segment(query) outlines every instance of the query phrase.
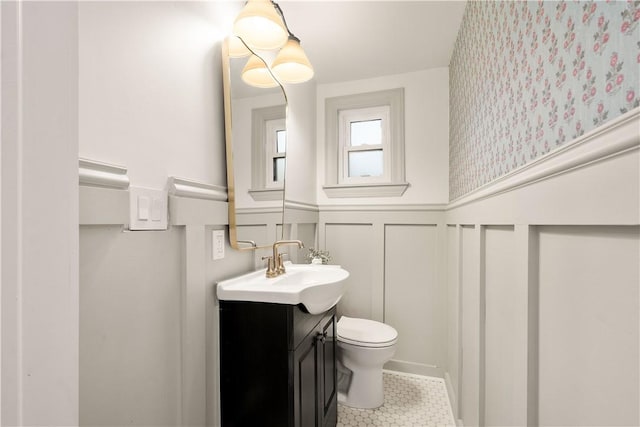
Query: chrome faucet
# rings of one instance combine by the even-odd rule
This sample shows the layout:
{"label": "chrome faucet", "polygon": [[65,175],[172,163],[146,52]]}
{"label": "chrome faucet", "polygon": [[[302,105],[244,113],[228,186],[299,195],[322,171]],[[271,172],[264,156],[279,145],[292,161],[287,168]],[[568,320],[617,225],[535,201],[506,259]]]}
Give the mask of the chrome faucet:
{"label": "chrome faucet", "polygon": [[304,248],[303,242],[299,240],[282,240],[276,241],[273,245],[273,255],[269,257],[262,257],[268,260],[268,265],[266,273],[266,277],[270,278],[278,276],[286,272],[282,258],[282,254],[278,253],[278,247],[286,245],[298,245],[298,248]]}

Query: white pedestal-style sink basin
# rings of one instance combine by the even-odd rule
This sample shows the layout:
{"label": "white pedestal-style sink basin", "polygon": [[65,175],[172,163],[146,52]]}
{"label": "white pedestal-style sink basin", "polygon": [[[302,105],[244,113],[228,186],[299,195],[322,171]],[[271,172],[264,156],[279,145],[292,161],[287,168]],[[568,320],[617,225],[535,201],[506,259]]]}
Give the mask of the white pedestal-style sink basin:
{"label": "white pedestal-style sink basin", "polygon": [[273,278],[266,278],[264,269],[220,282],[217,287],[217,295],[220,300],[245,301],[274,303],[295,305],[303,304],[307,311],[312,314],[323,313],[337,303],[345,292],[345,279],[350,275],[347,271],[336,265],[294,264],[285,261],[286,273]]}

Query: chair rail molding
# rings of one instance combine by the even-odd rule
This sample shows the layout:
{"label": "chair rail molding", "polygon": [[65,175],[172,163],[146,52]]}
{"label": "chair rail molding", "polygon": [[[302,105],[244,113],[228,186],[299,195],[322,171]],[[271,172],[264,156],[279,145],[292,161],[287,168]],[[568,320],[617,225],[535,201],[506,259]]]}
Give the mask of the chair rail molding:
{"label": "chair rail molding", "polygon": [[577,138],[572,142],[525,165],[450,202],[446,210],[451,210],[468,204],[529,185],[570,171],[596,163],[617,155],[640,148],[640,107],[639,107]]}
{"label": "chair rail molding", "polygon": [[126,167],[110,164],[88,159],[79,158],[79,185],[90,186],[96,186],[100,187],[124,190],[128,189],[130,183]]}
{"label": "chair rail molding", "polygon": [[228,198],[226,187],[210,184],[202,183],[187,179],[186,179],[173,176],[168,178],[168,193],[174,196],[195,198],[202,199],[226,202]]}
{"label": "chair rail molding", "polygon": [[167,186],[169,194],[169,220],[171,225],[228,225],[228,218],[227,188],[212,184],[203,183],[173,176],[168,178]]}

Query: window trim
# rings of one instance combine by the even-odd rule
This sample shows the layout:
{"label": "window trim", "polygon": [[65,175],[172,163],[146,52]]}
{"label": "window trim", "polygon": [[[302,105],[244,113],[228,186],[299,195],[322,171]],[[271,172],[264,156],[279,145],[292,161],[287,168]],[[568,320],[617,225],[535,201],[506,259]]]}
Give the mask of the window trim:
{"label": "window trim", "polygon": [[251,142],[252,146],[251,155],[252,162],[251,183],[251,188],[248,192],[255,201],[267,201],[282,200],[284,192],[283,187],[268,187],[266,181],[267,171],[266,158],[267,154],[265,141],[266,135],[266,127],[268,120],[285,119],[286,124],[286,105],[278,105],[261,108],[252,109],[252,121]]}
{"label": "window trim", "polygon": [[[409,185],[405,178],[404,131],[404,88],[396,88],[387,90],[328,98],[325,101],[325,137],[326,141],[325,158],[325,183],[323,189],[329,198],[351,197],[399,197],[405,192]],[[362,109],[382,106],[389,106],[389,149],[385,156],[389,166],[388,177],[384,180],[366,180],[366,182],[343,182],[341,174],[344,169],[341,163],[343,157],[341,153],[342,147],[340,143],[340,120],[339,116],[341,111]]]}

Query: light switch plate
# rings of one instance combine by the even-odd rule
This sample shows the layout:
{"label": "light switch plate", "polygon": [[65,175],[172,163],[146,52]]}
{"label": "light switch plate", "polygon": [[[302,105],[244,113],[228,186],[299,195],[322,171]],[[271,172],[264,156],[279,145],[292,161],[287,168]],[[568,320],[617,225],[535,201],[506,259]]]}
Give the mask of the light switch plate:
{"label": "light switch plate", "polygon": [[134,231],[139,230],[166,230],[168,219],[168,195],[166,191],[139,187],[129,187],[130,203],[130,220],[129,229]]}

